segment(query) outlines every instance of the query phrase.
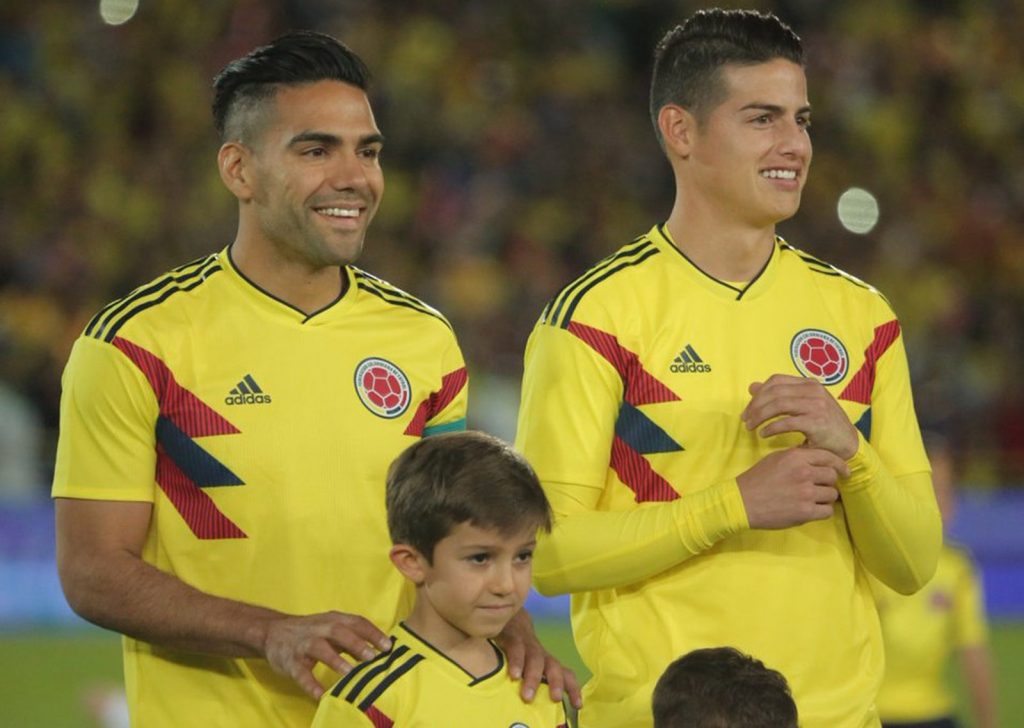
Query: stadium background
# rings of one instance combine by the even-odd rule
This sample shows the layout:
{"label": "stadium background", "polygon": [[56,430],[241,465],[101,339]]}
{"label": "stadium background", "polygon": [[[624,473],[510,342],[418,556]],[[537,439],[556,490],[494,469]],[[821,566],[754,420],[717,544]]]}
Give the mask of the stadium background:
{"label": "stadium background", "polygon": [[[89,726],[79,702],[90,684],[119,679],[118,642],[104,632],[82,626],[64,607],[53,569],[52,522],[46,496],[56,434],[60,373],[73,339],[100,305],[173,266],[224,246],[234,235],[235,203],[218,180],[209,107],[211,77],[226,61],[292,27],[318,28],[339,36],[365,58],[376,75],[373,103],[387,142],[384,158],[387,192],[360,265],[432,302],[451,318],[460,336],[472,377],[471,426],[513,437],[524,339],[547,298],[588,264],[668,215],[672,180],[651,132],[645,106],[651,49],[662,33],[702,4],[635,0],[520,0],[508,3],[341,0],[97,0],[6,0],[0,8],[0,687],[0,725]],[[803,36],[809,52],[815,162],[800,214],[780,228],[789,241],[878,286],[892,301],[904,324],[920,420],[954,442],[964,475],[963,508],[953,534],[972,547],[983,568],[993,618],[1004,720],[1014,726],[1024,713],[1024,607],[1024,287],[1024,4],[1020,0],[787,0],[718,4],[773,9]],[[564,640],[565,600],[533,601],[554,639]],[[837,200],[851,186],[867,190],[878,205],[878,224],[863,196],[840,222]]]}

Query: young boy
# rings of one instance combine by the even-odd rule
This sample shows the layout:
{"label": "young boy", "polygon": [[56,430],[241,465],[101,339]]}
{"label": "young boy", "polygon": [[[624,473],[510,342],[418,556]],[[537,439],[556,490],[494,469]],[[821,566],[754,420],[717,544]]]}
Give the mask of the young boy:
{"label": "young boy", "polygon": [[460,432],[426,438],[407,448],[389,468],[386,487],[388,525],[393,544],[389,556],[398,570],[418,587],[412,613],[392,631],[392,649],[356,666],[322,698],[313,723],[314,728],[464,725],[528,728],[553,728],[566,725],[562,705],[551,702],[544,684],[532,705],[523,702],[505,667],[505,655],[492,640],[524,604],[531,580],[532,560],[538,529],[551,530],[551,510],[532,468],[504,442],[480,432]]}

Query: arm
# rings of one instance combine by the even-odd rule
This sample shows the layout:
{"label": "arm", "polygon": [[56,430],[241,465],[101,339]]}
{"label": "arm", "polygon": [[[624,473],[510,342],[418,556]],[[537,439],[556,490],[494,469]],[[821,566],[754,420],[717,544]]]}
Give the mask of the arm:
{"label": "arm", "polygon": [[980,578],[976,566],[967,554],[962,553],[962,569],[956,583],[956,590],[954,598],[954,627],[962,678],[970,696],[975,724],[979,728],[994,728],[998,725],[995,690],[995,678],[989,642],[989,633]]}
{"label": "arm", "polygon": [[60,498],[56,499],[57,558],[59,575],[69,604],[81,617],[102,626],[141,640],[186,651],[210,653],[233,657],[265,657],[277,671],[293,678],[311,697],[318,698],[324,691],[311,672],[318,660],[343,675],[352,667],[337,654],[342,650],[362,660],[374,656],[373,646],[387,649],[387,637],[362,617],[334,612],[304,616],[294,616],[204,593],[141,560],[141,551],[149,527],[151,503],[106,501]]}
{"label": "arm", "polygon": [[626,391],[623,380],[615,366],[566,330],[540,323],[528,343],[517,444],[536,469],[544,485],[556,517],[553,533],[542,539],[535,556],[535,582],[542,593],[549,594],[625,586],[646,579],[708,549],[727,536],[749,528],[781,528],[831,516],[836,472],[846,466],[831,453],[803,447],[771,454],[735,479],[729,479],[673,501],[645,503],[628,511],[597,510],[604,491],[616,421]]}
{"label": "arm", "polygon": [[935,501],[929,472],[912,473],[897,478],[891,475],[871,445],[860,437],[860,448],[849,462],[851,474],[840,486],[847,522],[859,554],[867,569],[884,583],[901,594],[911,594],[920,589],[934,573],[942,537],[941,521]]}
{"label": "arm", "polygon": [[[911,463],[927,467],[912,404],[906,360],[899,340],[878,362],[872,405],[873,421],[871,442],[865,440],[827,389],[816,381],[777,373],[763,383],[754,382],[750,388],[752,398],[743,415],[748,429],[760,428],[763,438],[787,432],[802,432],[808,446],[826,449],[847,460],[849,474],[838,483],[851,536],[865,567],[884,583],[902,594],[914,593],[934,574],[942,539],[941,522],[928,471],[914,470]],[[894,476],[892,466],[901,467],[902,474]]]}
{"label": "arm", "polygon": [[962,675],[971,698],[976,728],[995,728],[998,724],[997,719],[993,669],[991,655],[987,643],[962,647],[959,654]]}

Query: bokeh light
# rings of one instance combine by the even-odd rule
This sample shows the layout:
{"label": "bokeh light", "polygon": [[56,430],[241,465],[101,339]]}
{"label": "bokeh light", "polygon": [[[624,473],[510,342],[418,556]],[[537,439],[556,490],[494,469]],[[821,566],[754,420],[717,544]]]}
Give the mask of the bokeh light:
{"label": "bokeh light", "polygon": [[861,188],[853,187],[848,189],[840,196],[837,207],[837,211],[839,219],[844,228],[854,233],[861,234],[869,233],[877,224],[879,217],[879,206],[876,198],[868,191]]}
{"label": "bokeh light", "polygon": [[99,11],[102,18],[108,25],[122,25],[134,16],[138,8],[139,3],[138,0],[100,0]]}

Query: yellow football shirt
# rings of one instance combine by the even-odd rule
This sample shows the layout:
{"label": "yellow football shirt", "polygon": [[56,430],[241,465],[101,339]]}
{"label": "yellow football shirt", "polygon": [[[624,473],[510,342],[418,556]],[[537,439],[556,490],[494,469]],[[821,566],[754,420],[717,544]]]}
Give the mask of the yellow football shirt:
{"label": "yellow football shirt", "polygon": [[[883,562],[903,532],[921,523],[921,545],[899,551],[893,573],[908,573],[915,584],[928,578],[938,544],[939,521],[914,411],[899,324],[886,300],[868,285],[778,240],[761,274],[741,289],[710,277],[690,262],[656,226],[565,287],[545,309],[527,345],[517,444],[537,470],[557,514],[556,528],[537,550],[533,579],[543,593],[573,592],[571,613],[576,644],[593,677],[585,689],[581,726],[647,726],[652,688],[666,665],[690,649],[731,644],[785,674],[793,690],[804,728],[850,728],[878,724],[872,707],[882,672],[881,635],[860,552],[864,548]],[[734,478],[771,452],[801,444],[799,434],[764,439],[746,429],[739,416],[749,400],[748,385],[777,373],[814,376],[824,383],[862,434],[861,451],[851,463],[859,478],[831,519],[777,531],[750,530]],[[862,539],[855,548],[848,522],[853,517],[881,534],[881,545]],[[880,479],[883,469],[888,480],[865,497],[861,484]],[[913,487],[900,492],[904,476],[915,476]],[[885,498],[885,508],[862,506]]]}
{"label": "yellow football shirt", "polygon": [[877,703],[880,716],[887,721],[905,722],[931,720],[951,715],[954,705],[953,696],[944,679],[945,668],[952,654],[959,648],[981,645],[987,642],[988,631],[979,579],[968,554],[959,548],[947,545],[942,550],[934,578],[920,591],[909,596],[899,594],[872,579],[879,612],[886,655],[885,673]]}
{"label": "yellow football shirt", "polygon": [[[309,316],[272,297],[244,278],[226,250],[177,269],[102,309],[77,341],[64,374],[60,432],[53,497],[152,502],[153,515],[142,558],[205,592],[296,614],[336,610],[361,614],[385,630],[411,606],[411,590],[389,562],[384,496],[385,471],[394,457],[423,434],[464,427],[467,373],[450,325],[438,312],[404,292],[350,265],[339,272],[349,280],[346,294],[321,311]],[[133,724],[145,726],[309,726],[316,704],[263,660],[187,654],[128,638],[124,640],[125,680]]]}
{"label": "yellow football shirt", "polygon": [[504,654],[494,645],[498,666],[488,675],[475,677],[404,625],[400,625],[394,630],[391,650],[359,665],[322,697],[312,728],[437,728],[441,726],[472,726],[476,728],[565,728],[566,722],[562,705],[551,701],[545,684],[541,684],[532,703],[524,703],[519,696],[519,684],[509,678]]}

